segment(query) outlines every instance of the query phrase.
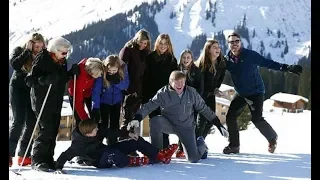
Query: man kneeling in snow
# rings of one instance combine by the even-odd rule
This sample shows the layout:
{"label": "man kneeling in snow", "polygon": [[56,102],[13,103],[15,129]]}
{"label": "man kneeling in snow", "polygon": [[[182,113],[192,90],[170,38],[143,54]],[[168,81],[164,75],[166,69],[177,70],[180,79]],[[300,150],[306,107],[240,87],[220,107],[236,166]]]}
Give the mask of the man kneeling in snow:
{"label": "man kneeling in snow", "polygon": [[[76,156],[84,157],[87,164],[94,166],[98,168],[110,168],[114,165],[121,168],[128,166],[139,166],[161,162],[167,164],[170,162],[172,156],[177,149],[179,145],[174,144],[165,149],[160,150],[152,145],[141,137],[134,135],[136,134],[129,133],[129,136],[133,139],[124,140],[108,146],[99,141],[100,140],[96,137],[98,129],[96,122],[90,119],[89,120],[81,121],[78,126],[73,132],[73,137],[71,145],[68,149],[61,154],[57,160],[55,167],[56,169],[55,174],[64,174],[63,167],[66,162]],[[128,154],[136,150],[140,152],[146,156],[143,157],[129,157]]]}
{"label": "man kneeling in snow", "polygon": [[161,115],[156,116],[150,119],[150,129],[151,143],[159,148],[163,148],[163,137],[162,133],[171,134],[176,134],[179,138],[183,145],[183,147],[187,160],[193,163],[197,162],[201,159],[206,159],[208,150],[206,145],[202,136],[198,137],[196,141],[195,130],[196,123],[194,117],[194,113],[195,111],[203,115],[211,123],[217,126],[220,132],[224,137],[228,137],[228,132],[223,126],[218,118],[212,110],[207,106],[202,98],[194,88],[185,85],[186,77],[182,71],[174,71],[170,74],[169,81],[169,85],[165,86],[159,90],[156,95],[141,107],[137,112],[133,120],[128,125],[127,129],[138,127],[140,122],[150,113],[157,108],[160,107],[161,111]]}

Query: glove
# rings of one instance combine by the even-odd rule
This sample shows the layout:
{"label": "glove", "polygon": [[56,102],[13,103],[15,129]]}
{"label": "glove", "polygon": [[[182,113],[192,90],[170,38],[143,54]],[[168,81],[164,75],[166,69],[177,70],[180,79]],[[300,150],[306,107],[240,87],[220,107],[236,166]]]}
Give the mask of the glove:
{"label": "glove", "polygon": [[26,85],[31,88],[34,87],[32,88],[39,87],[40,84],[39,83],[36,77],[32,76],[27,76],[25,79]]}
{"label": "glove", "polygon": [[66,174],[66,172],[61,169],[57,169],[52,173],[55,174]]}
{"label": "glove", "polygon": [[217,127],[222,136],[225,136],[223,137],[228,138],[229,137],[229,133],[228,132],[225,128],[224,126],[219,126],[221,127]]}
{"label": "glove", "polygon": [[138,128],[140,123],[139,121],[134,119],[135,120],[130,121],[127,126],[127,130],[130,131],[131,128]]}
{"label": "glove", "polygon": [[115,84],[119,84],[120,82],[120,77],[119,76],[115,74],[113,75],[107,74],[106,78],[110,83]]}
{"label": "glove", "polygon": [[53,74],[50,74],[46,76],[40,77],[38,80],[40,85],[46,85],[55,84],[59,81],[60,77],[59,74],[55,73],[51,73]]}
{"label": "glove", "polygon": [[92,118],[90,118],[94,120],[94,121],[98,123],[100,120],[100,109],[94,108],[93,108],[91,112]]}
{"label": "glove", "polygon": [[80,68],[78,64],[73,64],[70,70],[69,71],[72,75],[76,75],[77,77],[80,73]]}
{"label": "glove", "polygon": [[284,64],[281,69],[282,71],[289,72],[299,75],[302,73],[303,69],[301,65],[288,65]]}
{"label": "glove", "polygon": [[214,95],[218,97],[222,97],[224,95],[217,87],[214,91]]}

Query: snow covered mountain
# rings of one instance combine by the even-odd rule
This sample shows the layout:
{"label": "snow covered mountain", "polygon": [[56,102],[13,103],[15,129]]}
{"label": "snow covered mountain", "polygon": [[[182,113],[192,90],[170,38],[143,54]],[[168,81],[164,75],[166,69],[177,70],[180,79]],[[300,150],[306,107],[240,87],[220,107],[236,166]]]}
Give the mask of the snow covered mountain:
{"label": "snow covered mountain", "polygon": [[[191,42],[196,36],[204,33],[209,37],[214,37],[217,32],[222,32],[225,36],[238,26],[245,26],[248,30],[246,35],[243,39],[244,46],[263,53],[263,55],[270,54],[271,58],[277,61],[290,64],[295,63],[303,56],[307,56],[311,47],[311,0],[240,0],[236,1],[228,0],[156,0],[165,4],[161,10],[155,14],[154,19],[158,27],[159,33],[165,33],[169,34],[173,43],[175,55],[179,57],[181,51],[190,46]],[[83,0],[9,0],[9,55],[15,46],[19,45],[24,42],[26,35],[36,30],[49,38],[60,35],[64,35],[74,31],[82,29],[86,25],[101,20],[105,20],[119,13],[127,11],[145,2],[151,4],[155,0],[120,0],[116,1],[96,0],[89,1]],[[130,17],[133,22],[135,16]],[[139,17],[139,12],[135,14]]]}

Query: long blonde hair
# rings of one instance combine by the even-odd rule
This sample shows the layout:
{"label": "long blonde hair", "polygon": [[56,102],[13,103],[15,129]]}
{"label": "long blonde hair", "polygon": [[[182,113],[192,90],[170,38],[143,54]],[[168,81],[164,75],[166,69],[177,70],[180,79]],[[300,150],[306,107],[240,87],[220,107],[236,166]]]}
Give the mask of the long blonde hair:
{"label": "long blonde hair", "polygon": [[200,55],[198,59],[195,63],[196,66],[200,68],[203,73],[206,69],[209,69],[209,72],[214,73],[212,72],[216,72],[216,69],[215,64],[219,61],[223,60],[223,55],[221,50],[219,55],[213,64],[212,61],[212,57],[209,51],[211,47],[214,44],[218,44],[219,46],[219,42],[216,40],[207,40]]}
{"label": "long blonde hair", "polygon": [[104,60],[103,61],[104,70],[103,79],[103,83],[104,87],[108,88],[110,87],[110,83],[106,78],[106,77],[108,73],[108,69],[111,67],[117,67],[118,69],[117,75],[118,74],[120,78],[120,80],[124,80],[124,75],[125,77],[124,70],[124,65],[123,67],[124,62],[121,61],[117,55],[110,55]]}
{"label": "long blonde hair", "polygon": [[167,53],[171,55],[173,55],[173,48],[170,38],[168,34],[159,34],[157,38],[154,45],[154,51],[156,51],[159,56],[160,54],[159,46],[161,41],[162,40],[164,40],[162,39],[166,40],[167,45],[168,43],[168,48],[166,52],[164,53]]}
{"label": "long blonde hair", "polygon": [[136,32],[135,36],[125,44],[126,47],[135,48],[139,47],[138,41],[139,42],[146,40],[147,40],[147,45],[145,49],[150,51],[151,47],[151,42],[150,33],[144,29],[141,29],[137,32]]}

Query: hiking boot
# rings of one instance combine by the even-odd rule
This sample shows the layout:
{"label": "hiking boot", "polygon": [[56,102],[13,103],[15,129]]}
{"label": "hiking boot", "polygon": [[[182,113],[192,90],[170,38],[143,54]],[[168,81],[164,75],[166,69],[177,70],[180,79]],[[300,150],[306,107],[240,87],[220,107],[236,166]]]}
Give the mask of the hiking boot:
{"label": "hiking boot", "polygon": [[176,152],[178,148],[178,144],[171,144],[173,145],[169,145],[167,148],[160,150],[157,156],[157,159],[162,162],[166,164],[170,163],[172,155]]}
{"label": "hiking boot", "polygon": [[149,164],[149,158],[145,156],[143,157],[129,157],[129,166],[141,166]]}
{"label": "hiking boot", "polygon": [[277,140],[275,139],[269,142],[268,150],[270,153],[274,153],[275,150],[277,146]]}
{"label": "hiking boot", "polygon": [[23,162],[22,164],[23,157],[19,156],[18,157],[18,165],[21,166],[19,165],[24,166],[26,166],[31,164],[31,158],[29,157],[25,157],[24,161]]}
{"label": "hiking boot", "polygon": [[240,149],[239,147],[230,147],[229,145],[227,146],[223,149],[223,153],[226,154],[238,154]]}
{"label": "hiking boot", "polygon": [[49,172],[50,167],[49,166],[47,163],[36,163],[38,164],[33,164],[31,165],[31,169],[38,171]]}
{"label": "hiking boot", "polygon": [[184,154],[183,150],[181,150],[179,149],[176,154],[176,158],[185,158],[185,154]]}
{"label": "hiking boot", "polygon": [[208,152],[208,148],[203,137],[204,136],[199,136],[197,139],[197,143],[196,141],[197,146],[205,146],[205,148],[206,148],[204,153],[201,158],[202,159],[207,159]]}
{"label": "hiking boot", "polygon": [[12,161],[12,157],[9,156],[9,167],[11,167],[13,163]]}

